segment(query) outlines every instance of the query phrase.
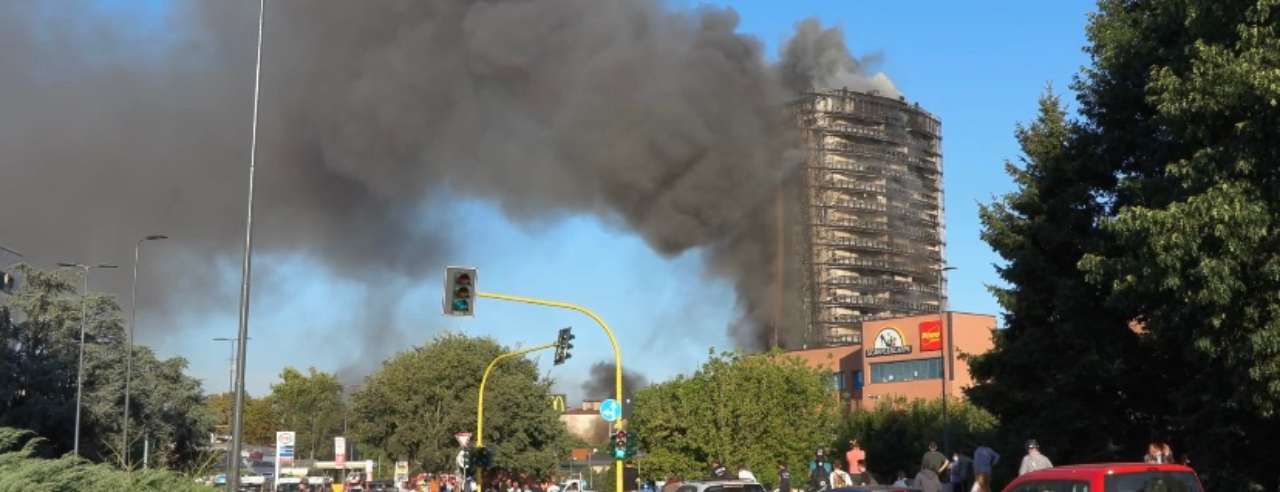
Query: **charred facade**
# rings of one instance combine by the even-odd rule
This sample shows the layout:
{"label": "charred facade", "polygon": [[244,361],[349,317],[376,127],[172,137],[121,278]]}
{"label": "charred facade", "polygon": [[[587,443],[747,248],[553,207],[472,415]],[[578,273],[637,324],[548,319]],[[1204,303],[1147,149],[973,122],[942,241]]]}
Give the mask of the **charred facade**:
{"label": "charred facade", "polygon": [[799,178],[798,200],[788,200],[799,223],[789,227],[789,260],[799,263],[789,269],[799,272],[797,305],[787,309],[801,316],[806,345],[858,344],[863,321],[937,312],[945,307],[943,259],[944,238],[941,141],[940,120],[918,106],[900,99],[847,90],[806,93],[793,107],[804,132],[808,151]]}

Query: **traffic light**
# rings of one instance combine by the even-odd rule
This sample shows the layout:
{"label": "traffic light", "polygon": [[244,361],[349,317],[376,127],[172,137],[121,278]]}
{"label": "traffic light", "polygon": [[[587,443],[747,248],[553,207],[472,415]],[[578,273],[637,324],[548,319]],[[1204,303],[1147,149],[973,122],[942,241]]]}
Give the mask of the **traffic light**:
{"label": "traffic light", "polygon": [[0,292],[11,293],[16,286],[16,278],[12,273],[8,272],[0,271]]}
{"label": "traffic light", "polygon": [[627,432],[623,430],[619,430],[614,434],[613,449],[613,455],[615,459],[626,459],[628,456],[628,436]]}
{"label": "traffic light", "polygon": [[483,469],[491,466],[492,462],[492,456],[486,447],[477,447],[472,453],[471,462],[472,466]]}
{"label": "traffic light", "polygon": [[447,267],[445,278],[444,305],[444,314],[456,316],[473,316],[477,274],[476,269],[467,267]]}
{"label": "traffic light", "polygon": [[571,342],[575,337],[571,332],[571,327],[567,327],[560,330],[556,342],[556,350],[554,360],[555,365],[563,364],[567,359],[571,358],[570,350],[574,347]]}

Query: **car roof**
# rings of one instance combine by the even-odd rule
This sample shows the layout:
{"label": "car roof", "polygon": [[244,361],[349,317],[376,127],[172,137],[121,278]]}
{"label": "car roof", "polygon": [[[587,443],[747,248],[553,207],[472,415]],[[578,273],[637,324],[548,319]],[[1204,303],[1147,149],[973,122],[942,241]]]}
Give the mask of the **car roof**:
{"label": "car roof", "polygon": [[1101,475],[1134,473],[1154,471],[1173,472],[1185,472],[1194,474],[1194,470],[1186,466],[1173,464],[1125,463],[1096,463],[1061,466],[1030,472],[1017,478],[1018,482],[1035,479],[1070,477],[1091,477]]}
{"label": "car roof", "polygon": [[744,480],[693,480],[681,482],[681,485],[739,485],[754,484],[759,485],[759,482]]}

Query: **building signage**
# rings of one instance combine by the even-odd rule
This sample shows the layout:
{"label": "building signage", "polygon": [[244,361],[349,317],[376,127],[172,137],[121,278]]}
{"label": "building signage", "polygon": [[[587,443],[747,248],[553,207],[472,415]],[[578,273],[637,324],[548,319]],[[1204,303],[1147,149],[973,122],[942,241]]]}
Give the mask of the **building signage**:
{"label": "building signage", "polygon": [[281,476],[280,472],[283,467],[291,467],[294,463],[296,434],[292,431],[278,431],[276,434],[276,450],[273,476],[277,477]]}
{"label": "building signage", "polygon": [[943,350],[942,325],[941,321],[933,320],[935,321],[927,321],[919,323],[919,344],[921,352],[939,351]]}
{"label": "building signage", "polygon": [[911,353],[911,346],[905,344],[902,335],[895,329],[890,327],[881,330],[876,336],[874,340],[871,348],[866,349],[865,356],[870,357],[905,354]]}
{"label": "building signage", "polygon": [[396,461],[395,466],[394,480],[397,485],[408,480],[409,474],[409,465],[407,461]]}

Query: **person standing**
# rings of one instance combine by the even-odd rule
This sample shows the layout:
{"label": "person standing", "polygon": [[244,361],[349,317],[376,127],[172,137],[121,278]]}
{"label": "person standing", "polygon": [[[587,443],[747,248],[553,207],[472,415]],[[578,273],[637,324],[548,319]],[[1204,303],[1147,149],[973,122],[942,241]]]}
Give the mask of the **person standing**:
{"label": "person standing", "polygon": [[928,450],[922,457],[921,464],[921,468],[932,473],[936,476],[940,476],[949,467],[949,462],[945,456],[938,451],[938,446],[936,442],[930,442],[928,445]]}
{"label": "person standing", "polygon": [[972,461],[969,457],[963,455],[956,451],[953,455],[949,472],[949,479],[945,488],[951,492],[964,492],[967,490],[964,486],[970,478]]}
{"label": "person standing", "polygon": [[777,491],[778,492],[791,492],[791,475],[786,463],[779,461],[778,466],[779,485]]}
{"label": "person standing", "polygon": [[973,463],[973,469],[975,477],[975,483],[972,492],[991,492],[990,483],[993,468],[999,461],[1000,455],[988,446],[982,445],[977,448],[974,452]]}
{"label": "person standing", "polygon": [[1052,462],[1044,455],[1040,451],[1038,442],[1034,439],[1029,439],[1026,444],[1027,453],[1022,460],[1019,470],[1019,476],[1035,471],[1053,467]]}
{"label": "person standing", "polygon": [[849,440],[850,449],[846,453],[846,462],[849,467],[849,471],[852,475],[857,473],[856,468],[858,464],[867,460],[867,456],[865,451],[860,446],[859,440],[855,439]]}
{"label": "person standing", "polygon": [[670,475],[666,481],[661,488],[661,492],[674,492],[681,486],[681,481],[679,477],[675,475]]}
{"label": "person standing", "polygon": [[831,464],[827,459],[823,450],[819,449],[816,453],[814,460],[809,464],[809,482],[810,490],[814,491],[826,489],[832,468]]}
{"label": "person standing", "polygon": [[831,489],[839,489],[853,486],[853,480],[849,473],[845,471],[838,460],[829,475],[829,483]]}

